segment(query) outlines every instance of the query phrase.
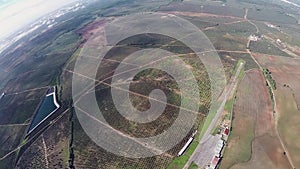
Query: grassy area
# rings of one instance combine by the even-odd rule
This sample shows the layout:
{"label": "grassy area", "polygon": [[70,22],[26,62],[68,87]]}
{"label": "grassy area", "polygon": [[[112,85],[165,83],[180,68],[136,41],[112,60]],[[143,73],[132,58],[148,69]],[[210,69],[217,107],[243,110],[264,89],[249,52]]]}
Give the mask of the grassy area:
{"label": "grassy area", "polygon": [[[200,134],[199,132],[195,135],[194,140],[190,146],[189,147],[187,151],[183,155],[179,157],[175,157],[169,164],[167,168],[168,169],[180,169],[185,165],[192,154],[196,148],[199,143],[200,139],[201,140]],[[198,126],[198,131],[201,131],[203,128],[204,123],[201,120],[199,127]]]}
{"label": "grassy area", "polygon": [[[237,119],[233,121],[232,125],[234,130],[231,133],[229,137],[229,143],[228,147],[226,147],[223,160],[222,161],[220,169],[225,169],[229,168],[234,165],[234,164],[248,161],[251,157],[251,145],[252,141],[254,138],[254,119],[248,116],[242,116],[240,117],[236,117]],[[248,126],[246,127],[239,127],[241,126]]]}
{"label": "grassy area", "polygon": [[300,117],[299,115],[300,111],[298,110],[296,101],[293,96],[293,94],[289,89],[285,89],[283,90],[275,91],[276,98],[276,102],[278,105],[278,110],[280,114],[278,121],[278,130],[279,134],[283,141],[291,157],[296,168],[300,167],[300,150],[299,145],[300,139],[299,134],[295,134],[296,131],[299,131],[300,126],[299,125]]}
{"label": "grassy area", "polygon": [[189,167],[188,169],[198,169],[200,167],[196,166],[198,165],[193,162]]}
{"label": "grassy area", "polygon": [[266,79],[266,81],[267,79],[270,84],[273,90],[276,90],[276,82],[272,77],[271,72],[267,69],[263,69],[263,73]]}
{"label": "grassy area", "polygon": [[168,165],[167,169],[179,169],[183,168],[186,163],[196,148],[199,142],[196,140],[194,140],[191,145],[190,145],[188,149],[184,154],[185,155],[183,155],[179,157],[175,157],[173,161]]}
{"label": "grassy area", "polygon": [[263,69],[263,74],[265,77],[265,78],[267,82],[268,81],[270,85],[270,87],[266,81],[266,83],[271,100],[272,104],[273,111],[274,109],[275,103],[274,96],[272,90],[276,90],[276,81],[272,78],[271,73],[268,69]]}
{"label": "grassy area", "polygon": [[[247,62],[243,61],[245,60],[239,59],[234,69],[232,74],[235,75],[236,74],[238,69],[241,64],[244,64]],[[243,70],[245,66],[246,65],[243,65],[243,68],[241,70],[239,75],[242,74],[240,73],[244,71]]]}

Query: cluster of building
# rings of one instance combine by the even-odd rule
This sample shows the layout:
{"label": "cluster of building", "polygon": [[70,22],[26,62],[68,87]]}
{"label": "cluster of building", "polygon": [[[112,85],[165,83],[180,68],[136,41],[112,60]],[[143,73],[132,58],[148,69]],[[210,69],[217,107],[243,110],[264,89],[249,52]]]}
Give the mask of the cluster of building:
{"label": "cluster of building", "polygon": [[217,167],[220,163],[222,156],[222,152],[224,151],[222,151],[225,146],[225,142],[227,141],[228,137],[230,131],[228,127],[225,127],[223,131],[222,132],[222,136],[221,136],[219,141],[217,143],[214,150],[215,151],[215,155],[214,156],[211,160],[210,164],[207,165],[206,169],[216,169]]}
{"label": "cluster of building", "polygon": [[252,35],[254,34],[250,35],[249,39],[251,40],[249,41],[259,41],[263,39],[263,35]]}
{"label": "cluster of building", "polygon": [[287,48],[286,44],[281,41],[280,39],[276,39],[276,43],[279,47],[284,49]]}

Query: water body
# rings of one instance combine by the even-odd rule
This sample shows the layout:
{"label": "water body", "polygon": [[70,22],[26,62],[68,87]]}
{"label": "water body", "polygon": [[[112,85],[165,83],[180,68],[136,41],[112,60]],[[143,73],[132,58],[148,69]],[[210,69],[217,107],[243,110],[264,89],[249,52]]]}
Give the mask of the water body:
{"label": "water body", "polygon": [[34,129],[52,114],[59,108],[59,105],[57,105],[55,97],[55,93],[53,93],[51,94],[46,96],[41,103],[31,123],[27,133],[30,133]]}

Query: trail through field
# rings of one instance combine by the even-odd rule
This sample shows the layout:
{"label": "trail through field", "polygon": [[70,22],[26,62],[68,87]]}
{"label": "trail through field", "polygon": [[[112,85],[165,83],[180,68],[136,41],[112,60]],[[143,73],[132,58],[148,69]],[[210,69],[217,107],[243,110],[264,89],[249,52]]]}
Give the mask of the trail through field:
{"label": "trail through field", "polygon": [[45,159],[46,167],[49,168],[49,164],[48,157],[47,148],[43,134],[41,135],[43,146]]}
{"label": "trail through field", "polygon": [[0,125],[0,127],[8,127],[21,126],[26,126],[31,124],[29,123],[23,123],[21,124],[6,124]]}

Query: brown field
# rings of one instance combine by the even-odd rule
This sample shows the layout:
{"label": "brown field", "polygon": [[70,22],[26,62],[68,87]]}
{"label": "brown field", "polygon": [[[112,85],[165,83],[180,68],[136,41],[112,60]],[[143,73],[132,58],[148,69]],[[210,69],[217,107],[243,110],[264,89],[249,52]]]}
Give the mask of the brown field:
{"label": "brown field", "polygon": [[[254,69],[247,72],[238,89],[237,94],[237,99],[234,105],[233,112],[234,112],[232,125],[233,129],[229,139],[228,145],[226,148],[225,154],[220,167],[221,169],[234,168],[238,169],[243,168],[247,169],[254,168],[276,168],[281,169],[286,168],[290,168],[288,161],[283,154],[283,150],[274,130],[275,128],[274,120],[272,114],[272,105],[265,83],[263,76],[258,69]],[[257,83],[251,83],[255,81]]]}
{"label": "brown field", "polygon": [[299,134],[300,134],[299,124],[300,118],[299,114],[300,96],[300,62],[298,59],[281,57],[276,56],[262,55],[254,55],[262,65],[270,70],[278,88],[275,92],[276,106],[278,114],[278,122],[277,128],[280,136],[284,144],[285,145],[293,163],[296,168],[300,167],[300,145],[299,147],[300,138]]}
{"label": "brown field", "polygon": [[272,74],[272,75],[275,80],[278,87],[280,86],[284,86],[284,84],[288,85],[288,86],[293,92],[295,99],[299,109],[300,101],[300,90],[300,60],[297,58],[290,58],[274,56],[271,55],[257,54],[252,55],[255,57],[262,66],[268,68]]}

